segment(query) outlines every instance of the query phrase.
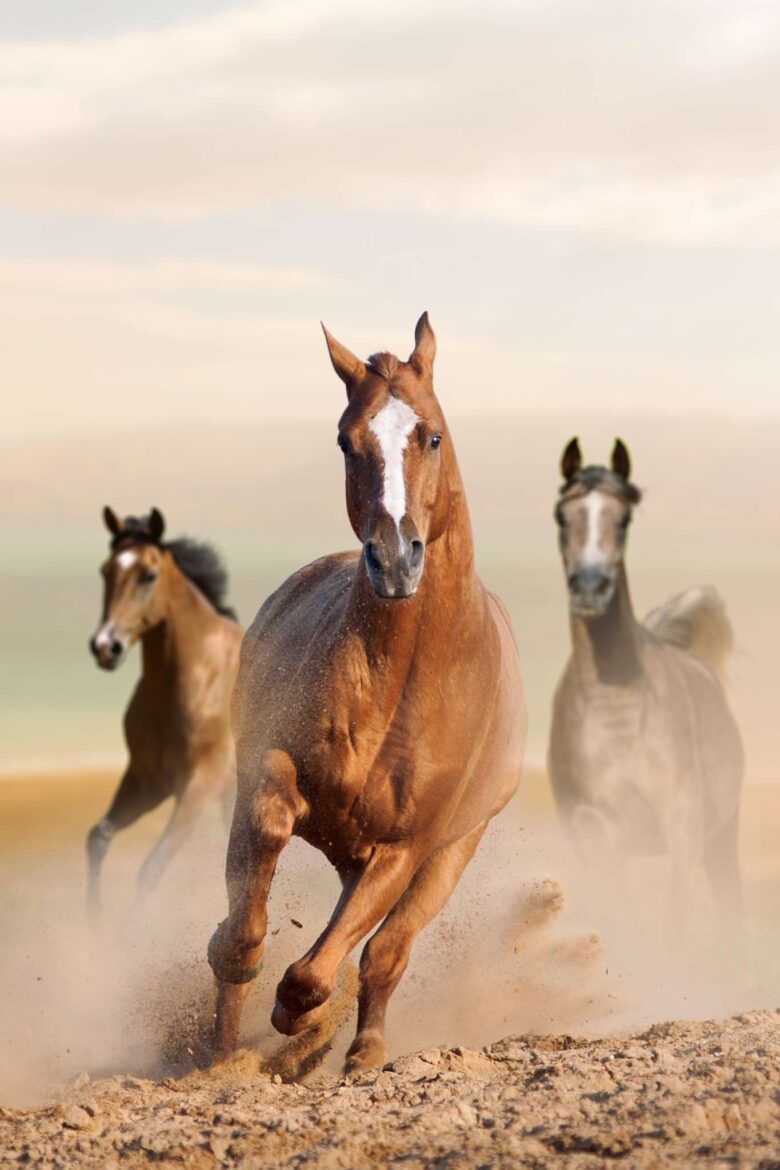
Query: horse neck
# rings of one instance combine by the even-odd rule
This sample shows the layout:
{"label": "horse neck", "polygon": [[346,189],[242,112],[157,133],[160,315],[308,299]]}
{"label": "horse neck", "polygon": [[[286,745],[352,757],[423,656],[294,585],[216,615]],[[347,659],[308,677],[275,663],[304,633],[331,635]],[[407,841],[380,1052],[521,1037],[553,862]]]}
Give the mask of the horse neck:
{"label": "horse neck", "polygon": [[621,564],[618,574],[618,582],[610,605],[602,616],[590,619],[572,615],[571,624],[574,662],[578,677],[585,685],[594,683],[616,686],[625,686],[635,680],[642,671],[639,627],[633,612],[625,566]]}
{"label": "horse neck", "polygon": [[453,630],[482,617],[480,602],[484,596],[475,572],[473,539],[467,503],[454,452],[450,449],[445,470],[449,495],[448,520],[445,530],[426,546],[424,571],[416,595],[407,601],[389,601],[378,598],[371,587],[362,556],[359,565],[347,620],[350,630],[359,633],[369,660],[392,659],[400,668],[425,644],[451,639]]}
{"label": "horse neck", "polygon": [[143,635],[141,641],[144,676],[173,681],[193,666],[198,659],[203,637],[214,625],[217,615],[209,603],[170,558],[166,565],[164,583],[165,595],[163,619]]}

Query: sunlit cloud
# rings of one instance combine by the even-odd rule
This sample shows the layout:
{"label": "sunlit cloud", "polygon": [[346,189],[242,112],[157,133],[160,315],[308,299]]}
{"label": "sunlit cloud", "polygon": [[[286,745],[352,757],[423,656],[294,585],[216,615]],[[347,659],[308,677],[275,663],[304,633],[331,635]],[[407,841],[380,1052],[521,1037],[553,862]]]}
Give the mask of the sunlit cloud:
{"label": "sunlit cloud", "polygon": [[727,5],[689,0],[629,7],[615,0],[466,4],[397,4],[295,1],[229,8],[167,27],[63,43],[7,44],[0,47],[0,158],[5,206],[49,211],[171,218],[203,217],[294,200],[307,204],[561,227],[606,236],[673,241],[780,242],[780,173],[775,152],[780,104],[780,8],[766,3]]}

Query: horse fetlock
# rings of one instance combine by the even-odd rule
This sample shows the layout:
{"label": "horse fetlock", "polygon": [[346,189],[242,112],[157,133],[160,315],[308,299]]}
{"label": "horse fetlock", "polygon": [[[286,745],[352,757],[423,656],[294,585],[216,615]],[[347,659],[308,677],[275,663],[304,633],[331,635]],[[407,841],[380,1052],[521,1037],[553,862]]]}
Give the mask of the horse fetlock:
{"label": "horse fetlock", "polygon": [[248,983],[256,977],[261,967],[264,945],[262,941],[258,943],[234,940],[230,933],[229,919],[225,919],[217,928],[211,937],[207,950],[208,961],[216,978],[224,983],[237,984]]}

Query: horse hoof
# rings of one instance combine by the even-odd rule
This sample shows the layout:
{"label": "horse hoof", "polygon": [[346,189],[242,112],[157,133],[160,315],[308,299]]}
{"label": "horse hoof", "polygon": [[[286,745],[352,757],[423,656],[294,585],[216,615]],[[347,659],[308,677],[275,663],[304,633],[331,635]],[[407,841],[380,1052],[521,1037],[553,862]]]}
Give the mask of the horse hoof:
{"label": "horse hoof", "polygon": [[333,989],[315,976],[304,959],[289,966],[277,988],[276,999],[272,1015],[272,1025],[284,1035],[296,1035],[310,1026],[315,1021],[314,1012],[328,1000]]}
{"label": "horse hoof", "polygon": [[386,1061],[386,1047],[382,1034],[376,1030],[371,1030],[358,1035],[348,1051],[345,1062],[345,1075],[355,1075],[374,1068],[381,1067]]}
{"label": "horse hoof", "polygon": [[324,1004],[304,1012],[298,1012],[286,1007],[277,999],[272,1012],[271,1021],[276,1031],[287,1036],[295,1036],[317,1025],[320,1021],[323,1013],[322,1009]]}

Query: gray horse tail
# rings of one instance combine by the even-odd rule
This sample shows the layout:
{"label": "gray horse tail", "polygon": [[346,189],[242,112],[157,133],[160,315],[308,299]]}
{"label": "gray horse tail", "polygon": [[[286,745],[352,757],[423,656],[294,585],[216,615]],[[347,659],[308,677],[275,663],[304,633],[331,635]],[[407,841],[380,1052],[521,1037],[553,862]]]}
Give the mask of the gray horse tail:
{"label": "gray horse tail", "polygon": [[708,586],[698,586],[690,589],[674,597],[662,606],[651,611],[644,620],[644,625],[659,641],[676,646],[686,651],[710,668],[720,680],[724,681],[725,661],[734,648],[734,633],[722,599],[717,590]]}

